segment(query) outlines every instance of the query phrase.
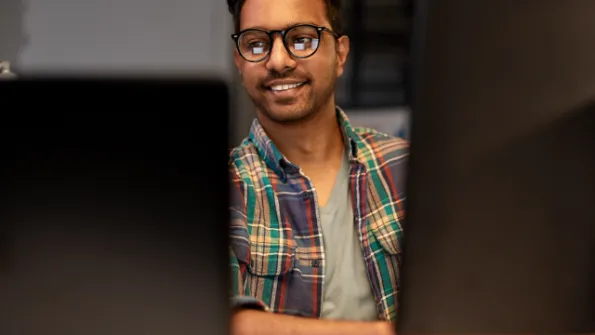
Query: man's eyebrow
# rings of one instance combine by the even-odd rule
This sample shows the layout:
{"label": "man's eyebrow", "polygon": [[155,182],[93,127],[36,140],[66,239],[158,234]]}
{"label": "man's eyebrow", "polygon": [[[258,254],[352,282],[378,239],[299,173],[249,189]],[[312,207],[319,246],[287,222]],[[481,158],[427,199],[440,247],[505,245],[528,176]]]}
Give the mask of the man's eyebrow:
{"label": "man's eyebrow", "polygon": [[[312,21],[291,21],[282,26],[280,30],[286,30],[294,26],[298,25],[307,24],[316,26],[320,25]],[[271,29],[267,29],[261,26],[253,26],[251,27],[247,27],[241,30],[256,29],[257,29],[269,31]]]}
{"label": "man's eyebrow", "polygon": [[302,21],[298,22],[290,22],[283,26],[283,30],[285,30],[294,26],[298,25],[307,24],[311,25],[318,26],[318,24],[312,21]]}

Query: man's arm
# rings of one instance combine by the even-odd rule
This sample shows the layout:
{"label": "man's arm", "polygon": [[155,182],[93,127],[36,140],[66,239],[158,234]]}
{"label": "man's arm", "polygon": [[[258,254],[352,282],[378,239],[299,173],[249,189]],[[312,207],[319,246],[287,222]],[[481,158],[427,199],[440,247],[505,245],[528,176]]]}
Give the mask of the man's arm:
{"label": "man's arm", "polygon": [[276,314],[254,310],[239,310],[232,315],[231,334],[234,335],[321,335],[395,335],[394,326],[390,323],[382,321],[368,322],[337,321],[298,317]]}
{"label": "man's arm", "polygon": [[[229,263],[232,278],[231,297],[231,304],[234,309],[244,308],[256,309],[266,311],[267,307],[263,302],[253,297],[245,290],[246,266],[250,253],[249,236],[248,236],[246,212],[244,197],[244,185],[241,179],[234,170],[230,168],[229,180],[231,185],[229,194],[230,208],[230,217],[229,230],[230,234]],[[244,262],[239,262],[240,258]]]}
{"label": "man's arm", "polygon": [[232,250],[230,250],[230,263],[232,279],[231,298],[232,308],[237,309],[254,309],[262,311],[267,311],[267,306],[263,302],[253,297],[244,294],[244,290],[245,266],[239,264],[237,258]]}

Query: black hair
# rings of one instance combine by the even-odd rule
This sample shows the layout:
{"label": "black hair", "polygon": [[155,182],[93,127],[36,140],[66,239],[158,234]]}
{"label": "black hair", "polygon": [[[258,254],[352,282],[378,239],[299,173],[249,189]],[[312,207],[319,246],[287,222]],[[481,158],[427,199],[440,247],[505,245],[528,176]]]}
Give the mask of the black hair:
{"label": "black hair", "polygon": [[[343,28],[344,29],[342,20],[341,15],[341,0],[323,0],[326,7],[326,14],[328,19],[331,24],[331,29],[336,33],[340,35],[344,34]],[[241,11],[244,4],[246,0],[227,0],[228,9],[233,18],[235,33],[239,32],[240,26],[240,21]]]}

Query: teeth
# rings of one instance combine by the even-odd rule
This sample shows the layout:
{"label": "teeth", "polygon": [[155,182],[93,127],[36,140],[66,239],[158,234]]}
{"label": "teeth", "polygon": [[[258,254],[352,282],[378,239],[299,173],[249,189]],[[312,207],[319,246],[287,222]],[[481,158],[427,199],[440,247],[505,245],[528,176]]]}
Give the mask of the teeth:
{"label": "teeth", "polygon": [[304,84],[302,83],[297,83],[299,84],[283,85],[276,85],[271,87],[271,90],[276,91],[285,91],[291,89],[296,88]]}

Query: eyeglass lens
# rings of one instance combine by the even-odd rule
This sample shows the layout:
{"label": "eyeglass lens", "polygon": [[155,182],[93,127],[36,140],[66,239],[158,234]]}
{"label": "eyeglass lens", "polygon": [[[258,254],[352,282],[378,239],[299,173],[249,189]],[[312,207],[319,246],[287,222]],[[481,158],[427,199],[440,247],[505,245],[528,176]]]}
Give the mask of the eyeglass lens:
{"label": "eyeglass lens", "polygon": [[[317,50],[319,43],[319,34],[316,28],[308,26],[298,26],[287,31],[285,35],[285,43],[289,52],[297,57],[307,57],[311,55]],[[249,60],[260,60],[267,56],[271,49],[272,45],[272,39],[266,32],[255,30],[251,30],[243,32],[239,39],[239,49],[243,57]]]}

